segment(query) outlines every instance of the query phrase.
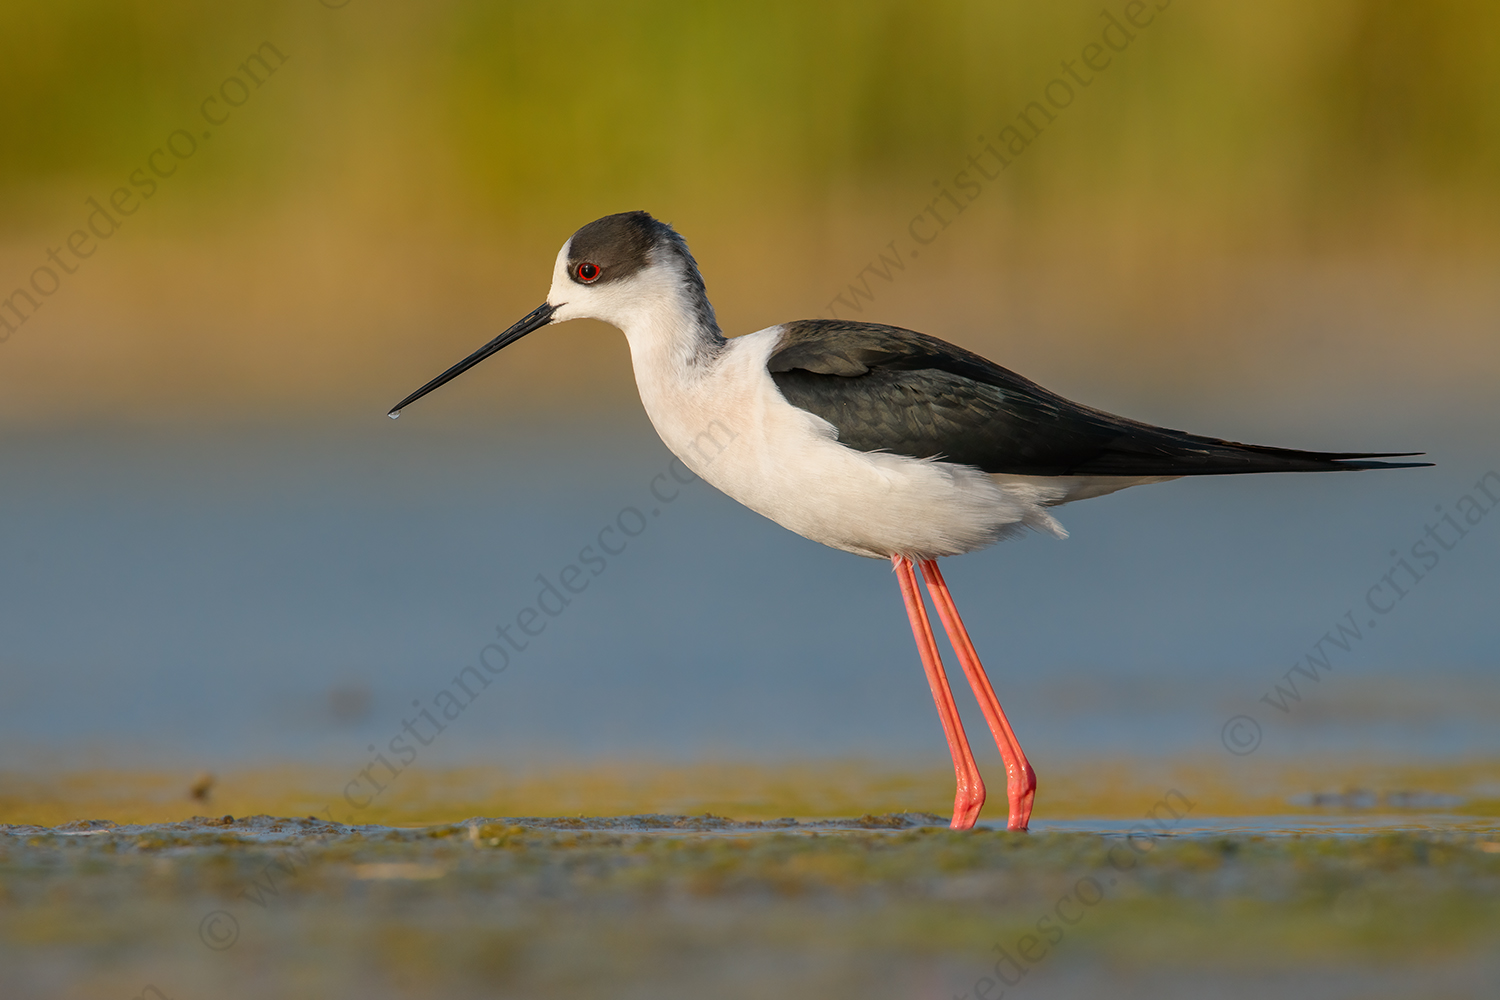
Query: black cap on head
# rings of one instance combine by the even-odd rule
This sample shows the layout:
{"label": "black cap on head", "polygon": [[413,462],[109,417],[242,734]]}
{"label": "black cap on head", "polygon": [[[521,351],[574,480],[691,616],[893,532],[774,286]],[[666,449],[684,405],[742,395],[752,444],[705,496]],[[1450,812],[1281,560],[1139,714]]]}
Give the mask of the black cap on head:
{"label": "black cap on head", "polygon": [[[569,247],[568,274],[574,281],[585,284],[605,283],[626,278],[647,266],[651,261],[651,252],[664,245],[681,245],[681,239],[669,226],[656,220],[645,211],[634,211],[603,217],[579,229],[572,238]],[[578,267],[586,263],[598,267],[597,278],[589,279],[587,274],[580,276]]]}
{"label": "black cap on head", "polygon": [[713,310],[707,299],[704,283],[696,263],[683,238],[668,224],[658,221],[645,211],[635,211],[606,216],[579,229],[569,242],[567,272],[573,283],[587,286],[625,279],[668,255],[675,258],[685,291],[701,326],[711,331],[712,338],[722,340]]}

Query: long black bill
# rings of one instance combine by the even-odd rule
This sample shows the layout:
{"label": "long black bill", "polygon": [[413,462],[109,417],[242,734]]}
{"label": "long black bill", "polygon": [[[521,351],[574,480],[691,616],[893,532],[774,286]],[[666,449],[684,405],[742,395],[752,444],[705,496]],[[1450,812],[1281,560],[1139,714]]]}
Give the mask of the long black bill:
{"label": "long black bill", "polygon": [[557,307],[544,303],[480,349],[427,383],[404,399],[389,411],[389,416],[396,419],[404,407],[441,386],[517,340],[549,323]]}

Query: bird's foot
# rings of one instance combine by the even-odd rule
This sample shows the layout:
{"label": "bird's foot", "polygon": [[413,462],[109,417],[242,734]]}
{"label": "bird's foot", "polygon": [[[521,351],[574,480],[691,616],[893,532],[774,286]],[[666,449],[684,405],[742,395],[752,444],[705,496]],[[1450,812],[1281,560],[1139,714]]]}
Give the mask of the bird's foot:
{"label": "bird's foot", "polygon": [[1008,819],[1007,830],[1022,832],[1027,831],[1034,802],[1037,783],[1035,773],[1028,762],[1023,762],[1022,766],[1007,776]]}
{"label": "bird's foot", "polygon": [[957,830],[967,830],[973,828],[979,816],[986,798],[986,792],[982,782],[978,781],[976,775],[976,785],[968,788],[960,787],[957,791],[954,804],[954,814],[949,828]]}

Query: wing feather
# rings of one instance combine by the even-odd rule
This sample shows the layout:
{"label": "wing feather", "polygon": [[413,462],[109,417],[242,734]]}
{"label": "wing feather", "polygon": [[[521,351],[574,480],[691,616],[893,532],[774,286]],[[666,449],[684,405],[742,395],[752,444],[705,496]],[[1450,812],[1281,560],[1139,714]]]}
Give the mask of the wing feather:
{"label": "wing feather", "polygon": [[986,472],[1050,476],[1089,475],[1142,477],[1411,467],[1432,464],[1377,461],[1421,453],[1313,452],[1238,443],[1150,425],[1074,403],[978,355],[930,336],[895,327],[828,320],[810,320],[787,325],[767,367],[787,402],[833,423],[843,444],[861,451],[883,451],[974,466]]}

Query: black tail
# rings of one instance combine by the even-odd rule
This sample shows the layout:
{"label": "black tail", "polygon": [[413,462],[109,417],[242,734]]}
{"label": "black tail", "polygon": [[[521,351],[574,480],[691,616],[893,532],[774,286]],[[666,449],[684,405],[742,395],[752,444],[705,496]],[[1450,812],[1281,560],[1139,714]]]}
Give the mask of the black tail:
{"label": "black tail", "polygon": [[1356,471],[1433,466],[1432,462],[1389,462],[1380,459],[1415,457],[1425,453],[1317,452],[1233,442],[1155,427],[1139,425],[1126,429],[1104,449],[1071,471],[1075,474],[1141,476],[1175,476],[1302,472]]}
{"label": "black tail", "polygon": [[1265,446],[1214,441],[1226,453],[1223,460],[1232,466],[1242,463],[1246,468],[1215,468],[1213,472],[1234,472],[1357,471],[1383,469],[1433,467],[1435,462],[1398,462],[1378,461],[1374,459],[1414,457],[1426,454],[1422,452],[1397,453],[1316,452]]}

